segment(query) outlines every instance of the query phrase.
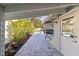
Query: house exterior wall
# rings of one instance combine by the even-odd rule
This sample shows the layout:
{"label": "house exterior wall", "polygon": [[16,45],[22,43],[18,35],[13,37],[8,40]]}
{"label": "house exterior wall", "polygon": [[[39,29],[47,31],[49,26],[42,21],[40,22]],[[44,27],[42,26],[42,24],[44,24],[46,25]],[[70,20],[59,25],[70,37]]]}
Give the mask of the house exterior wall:
{"label": "house exterior wall", "polygon": [[[73,38],[71,37],[63,36],[61,35],[61,49],[61,53],[66,56],[79,56],[79,6],[77,7],[76,7],[70,11],[60,17],[61,23],[61,28],[62,28],[62,20],[65,19],[66,19],[73,16],[73,18],[72,19],[74,20],[74,24],[73,22],[74,26],[73,24],[74,30],[74,34],[73,32],[74,37]],[[61,32],[62,35],[62,29]],[[76,40],[77,42],[78,43],[75,42]]]}
{"label": "house exterior wall", "polygon": [[[53,35],[45,34],[49,37],[50,37],[51,40],[48,41],[58,50],[64,55],[79,55],[79,50],[78,52],[79,48],[79,24],[78,26],[79,22],[79,7],[75,7],[75,8],[64,14],[60,16],[57,20],[58,20],[57,23],[53,23],[53,27],[49,28],[51,27],[49,25],[48,27],[46,23],[45,26],[47,26],[47,28],[50,29],[52,28],[54,30],[54,34]],[[65,19],[70,17],[73,16],[74,16],[73,20],[74,18],[74,36],[75,34],[74,38],[66,37],[62,36],[62,26],[61,22],[62,24],[62,19]],[[77,43],[73,42],[76,41],[77,41]],[[77,37],[78,38],[75,37],[76,35]],[[51,25],[52,25],[52,24],[51,23]],[[73,46],[73,47],[72,48],[72,46]],[[69,52],[70,52],[70,53],[69,54]],[[46,28],[45,28],[45,29],[46,29]]]}
{"label": "house exterior wall", "polygon": [[[49,23],[51,24],[47,23],[49,24],[44,24],[45,31],[47,29],[53,29],[53,34],[45,34],[49,37],[49,41],[59,52],[60,50],[60,39],[59,39],[61,35],[60,34],[60,30],[61,32],[60,27],[60,21],[57,21],[57,23]],[[57,20],[58,20],[58,19],[57,18]]]}
{"label": "house exterior wall", "polygon": [[[74,46],[72,40],[73,42],[75,38],[73,38],[61,35],[61,51],[62,54],[67,56],[76,54],[74,52],[74,54],[70,51],[75,51],[77,50],[73,49]],[[61,33],[62,35],[62,27],[63,29],[62,24],[62,20],[65,19],[66,19],[73,16],[75,17],[76,16],[75,13],[75,11],[71,12],[73,10],[69,11],[69,12],[65,14],[60,17],[61,23]],[[74,30],[75,28],[75,23],[74,21]],[[74,20],[75,21],[77,20],[74,18],[73,18]],[[75,35],[75,32],[74,33]],[[72,48],[72,46],[73,46],[73,47]],[[70,52],[70,53],[69,54],[69,52]]]}
{"label": "house exterior wall", "polygon": [[52,24],[54,25],[53,31],[54,29],[54,35],[53,33],[52,40],[49,42],[53,45],[54,45],[55,48],[59,51],[60,51],[60,35],[61,37],[60,32],[60,22],[58,20],[57,23]]}

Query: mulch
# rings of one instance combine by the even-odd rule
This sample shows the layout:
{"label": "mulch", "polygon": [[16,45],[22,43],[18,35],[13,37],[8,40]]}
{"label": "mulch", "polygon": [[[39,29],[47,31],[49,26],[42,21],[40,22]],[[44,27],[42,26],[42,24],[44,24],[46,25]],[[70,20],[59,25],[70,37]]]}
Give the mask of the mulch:
{"label": "mulch", "polygon": [[21,43],[17,44],[13,42],[14,43],[10,42],[9,43],[5,45],[5,56],[14,56],[24,44],[29,38],[31,35],[28,35],[27,38],[23,38],[23,41]]}

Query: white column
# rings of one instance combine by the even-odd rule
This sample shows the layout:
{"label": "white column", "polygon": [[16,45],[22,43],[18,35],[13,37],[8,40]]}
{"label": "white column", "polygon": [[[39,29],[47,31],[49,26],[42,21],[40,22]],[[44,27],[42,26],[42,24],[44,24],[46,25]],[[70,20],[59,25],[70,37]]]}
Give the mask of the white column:
{"label": "white column", "polygon": [[3,56],[4,54],[5,49],[4,51],[5,48],[5,44],[4,46],[5,40],[5,20],[3,19],[4,15],[2,6],[0,6],[0,56]]}

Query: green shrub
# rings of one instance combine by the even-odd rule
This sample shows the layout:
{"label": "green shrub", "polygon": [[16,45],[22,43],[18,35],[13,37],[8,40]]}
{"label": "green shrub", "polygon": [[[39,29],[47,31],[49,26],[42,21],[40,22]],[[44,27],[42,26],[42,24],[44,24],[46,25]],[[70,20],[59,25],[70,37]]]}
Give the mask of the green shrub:
{"label": "green shrub", "polygon": [[11,20],[7,23],[9,23],[8,28],[9,35],[8,35],[11,42],[13,41],[17,43],[18,43],[22,42],[23,38],[26,38],[29,32],[30,33],[35,31],[35,27],[33,23],[32,24],[31,20],[25,19],[17,19],[17,21],[11,21]]}

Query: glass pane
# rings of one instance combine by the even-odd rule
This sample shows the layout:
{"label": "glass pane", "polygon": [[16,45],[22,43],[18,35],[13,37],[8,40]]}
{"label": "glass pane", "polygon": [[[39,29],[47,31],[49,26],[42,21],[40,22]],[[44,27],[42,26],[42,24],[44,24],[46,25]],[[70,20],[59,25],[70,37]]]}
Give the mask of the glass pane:
{"label": "glass pane", "polygon": [[73,37],[74,29],[74,22],[73,17],[69,17],[71,18],[63,19],[62,24],[62,32],[63,36],[66,36]]}
{"label": "glass pane", "polygon": [[46,32],[46,34],[53,34],[53,29],[47,29]]}

